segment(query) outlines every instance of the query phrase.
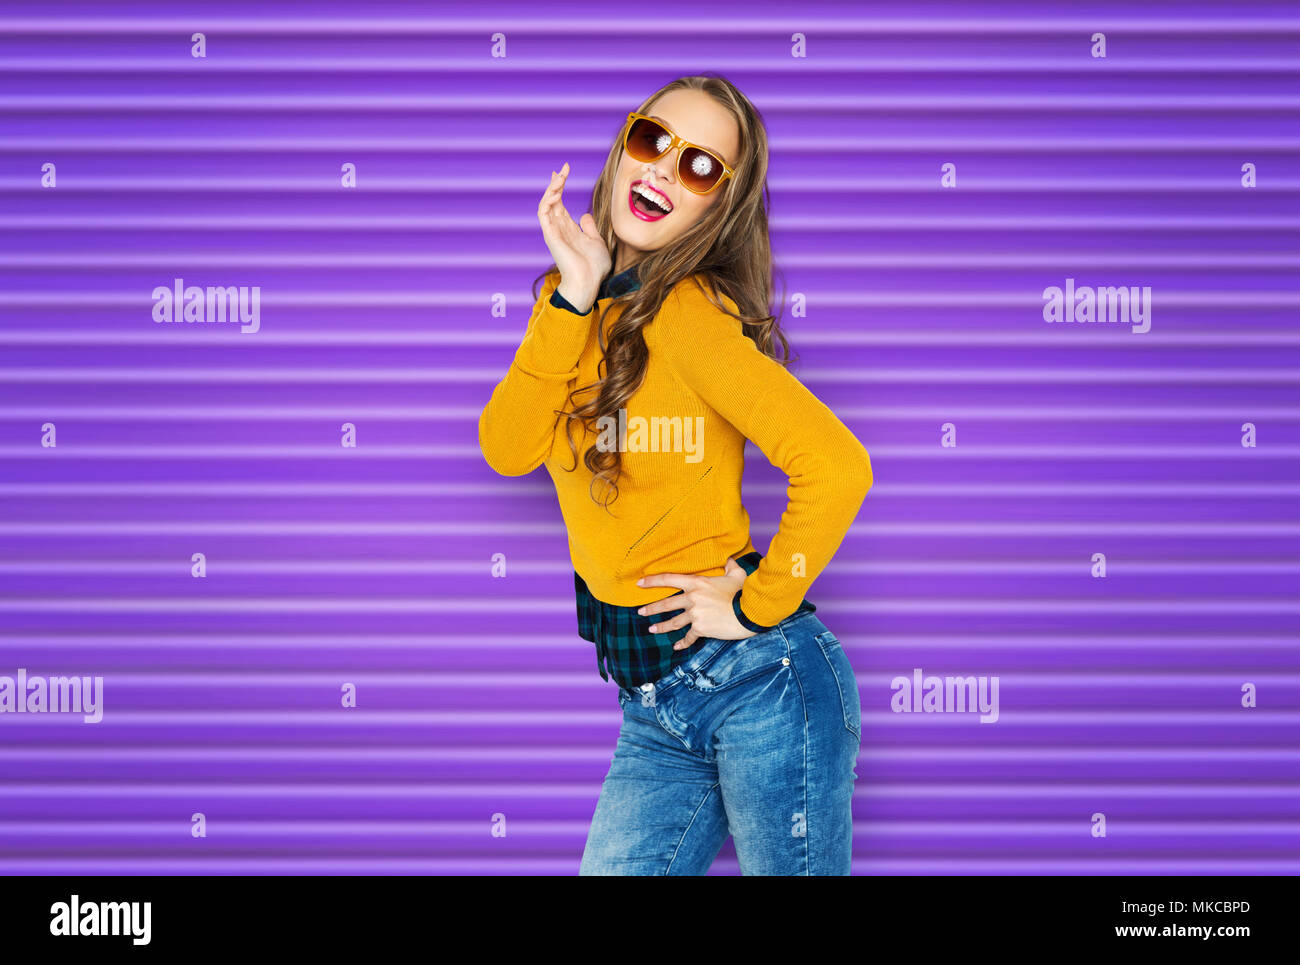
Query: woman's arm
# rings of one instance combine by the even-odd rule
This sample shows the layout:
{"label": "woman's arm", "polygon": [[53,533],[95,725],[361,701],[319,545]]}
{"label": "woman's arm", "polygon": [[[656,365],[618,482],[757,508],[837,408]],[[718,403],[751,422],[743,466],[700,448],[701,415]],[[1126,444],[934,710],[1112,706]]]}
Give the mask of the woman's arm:
{"label": "woman's arm", "polygon": [[[788,503],[777,532],[758,568],[748,576],[735,602],[736,617],[748,629],[757,631],[773,626],[792,613],[836,552],[874,480],[868,451],[834,413],[774,359],[763,354],[743,332],[740,322],[715,307],[692,279],[675,286],[650,328],[658,328],[653,342],[677,377],[758,447],[789,478]],[[803,561],[796,577],[796,560]]]}
{"label": "woman's arm", "polygon": [[[538,205],[539,224],[557,270],[549,273],[542,293],[534,307],[524,338],[504,379],[495,388],[479,419],[479,445],[489,465],[499,474],[513,476],[524,475],[543,463],[551,450],[559,411],[566,407],[570,382],[577,378],[578,362],[595,316],[591,310],[601,282],[611,267],[611,258],[591,213],[583,214],[580,223],[573,221],[563,203],[563,191],[570,170],[567,162],[553,176]],[[550,301],[558,287],[570,307]]]}
{"label": "woman's arm", "polygon": [[569,385],[578,375],[578,360],[589,336],[593,311],[585,317],[551,303],[559,276],[554,272],[548,276],[541,294],[533,310],[523,339],[503,380],[496,386],[479,419],[479,445],[490,467],[501,475],[512,476],[524,475],[543,463],[551,450],[558,417],[555,410],[567,408]]}

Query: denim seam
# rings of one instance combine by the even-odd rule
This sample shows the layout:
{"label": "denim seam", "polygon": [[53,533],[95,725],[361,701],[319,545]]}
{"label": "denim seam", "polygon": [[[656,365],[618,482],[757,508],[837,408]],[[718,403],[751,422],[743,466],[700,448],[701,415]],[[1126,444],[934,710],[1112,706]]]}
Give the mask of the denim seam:
{"label": "denim seam", "polygon": [[794,649],[785,633],[784,620],[776,624],[777,631],[785,641],[785,652],[790,660],[790,668],[794,673],[794,681],[800,689],[800,701],[803,706],[803,768],[800,777],[803,787],[803,874],[808,875],[813,874],[809,867],[809,701],[803,689],[803,682],[800,678],[800,672],[794,660]]}
{"label": "denim seam", "polygon": [[668,716],[675,722],[685,728],[689,726],[687,722],[682,720],[672,710],[669,702],[662,702],[656,699],[655,716],[656,722],[664,732],[678,740],[687,752],[697,757],[701,756],[690,744],[686,739],[668,728],[659,717],[659,711]]}
{"label": "denim seam", "polygon": [[683,830],[682,836],[677,844],[665,870],[665,875],[670,874],[672,866],[688,833],[693,826],[698,815],[710,798],[715,790],[720,789],[720,782],[711,786],[708,790],[692,815],[691,819]]}
{"label": "denim seam", "polygon": [[[808,800],[808,783],[809,767],[808,760],[809,738],[809,723],[806,693],[800,678],[789,639],[786,637],[787,650],[791,658],[790,666],[799,689],[804,718],[803,749],[803,764],[801,777],[803,802],[802,811],[804,818],[804,835],[802,841],[804,876],[811,876],[808,837],[812,830],[808,826],[809,819]],[[781,635],[785,637],[784,630]]]}

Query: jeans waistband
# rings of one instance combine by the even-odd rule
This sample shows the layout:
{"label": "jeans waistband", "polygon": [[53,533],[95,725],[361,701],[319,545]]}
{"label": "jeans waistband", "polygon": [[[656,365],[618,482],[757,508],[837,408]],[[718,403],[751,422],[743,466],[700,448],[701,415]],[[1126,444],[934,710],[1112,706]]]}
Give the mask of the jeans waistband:
{"label": "jeans waistband", "polygon": [[803,610],[796,612],[768,630],[749,637],[738,639],[705,638],[693,648],[691,656],[658,680],[630,689],[618,684],[618,690],[630,698],[641,698],[652,692],[656,699],[692,675],[709,661],[721,650],[731,645],[778,633],[802,620],[817,616],[815,611]]}

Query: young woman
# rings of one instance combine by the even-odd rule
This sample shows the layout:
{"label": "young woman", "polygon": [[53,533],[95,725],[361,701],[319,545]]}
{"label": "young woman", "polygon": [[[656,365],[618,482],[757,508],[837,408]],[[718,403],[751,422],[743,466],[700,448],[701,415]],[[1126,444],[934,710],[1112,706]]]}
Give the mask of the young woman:
{"label": "young woman", "polygon": [[[575,223],[561,201],[569,164],[554,173],[537,212],[552,259],[520,348],[481,414],[478,438],[487,462],[503,475],[522,475],[544,463],[555,485],[569,537],[581,636],[595,642],[601,675],[617,682],[623,724],[582,857],[580,874],[705,874],[730,833],[744,874],[849,874],[852,839],[851,803],[861,731],[859,695],[851,664],[804,594],[835,553],[873,481],[868,453],[852,433],[774,357],[774,337],[789,349],[770,310],[773,283],[766,200],[767,139],[758,111],[729,81],[712,75],[671,81],[628,116],[596,182],[590,211]],[[766,556],[755,551],[740,495],[746,438],[789,476],[788,504]]]}

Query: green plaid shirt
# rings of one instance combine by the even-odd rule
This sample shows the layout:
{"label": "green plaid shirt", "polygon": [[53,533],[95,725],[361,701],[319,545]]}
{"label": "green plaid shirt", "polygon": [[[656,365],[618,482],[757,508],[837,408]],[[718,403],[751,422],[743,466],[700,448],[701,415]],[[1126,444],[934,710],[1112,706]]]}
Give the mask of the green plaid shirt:
{"label": "green plaid shirt", "polygon": [[[628,691],[660,679],[693,654],[694,647],[674,651],[673,645],[687,635],[689,626],[666,632],[650,633],[648,626],[669,620],[680,613],[680,609],[641,616],[636,607],[607,604],[592,596],[580,575],[575,571],[574,576],[580,637],[596,643],[598,669],[603,679],[611,678]],[[737,563],[751,575],[762,558],[762,553],[754,551],[737,558]],[[815,611],[817,607],[805,598],[795,612]],[[757,625],[741,620],[752,629]],[[678,589],[674,595],[684,592]]]}
{"label": "green plaid shirt", "polygon": [[[651,633],[648,626],[665,621],[680,613],[680,609],[642,616],[637,613],[637,607],[607,604],[595,598],[580,575],[575,570],[574,577],[579,635],[596,644],[598,670],[606,681],[612,676],[616,683],[629,690],[660,679],[693,654],[694,647],[673,651],[673,645],[687,635],[689,626],[666,632]],[[621,273],[607,278],[601,287],[598,298],[616,297],[639,287],[635,265]],[[771,628],[752,623],[739,608],[743,589],[733,596],[733,611],[743,626],[757,633]],[[755,571],[763,555],[756,550],[735,560],[749,575]],[[575,308],[556,289],[550,303],[579,315]],[[805,598],[794,612],[815,611],[817,607]]]}

